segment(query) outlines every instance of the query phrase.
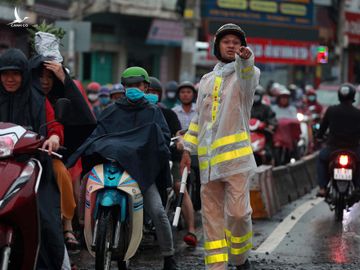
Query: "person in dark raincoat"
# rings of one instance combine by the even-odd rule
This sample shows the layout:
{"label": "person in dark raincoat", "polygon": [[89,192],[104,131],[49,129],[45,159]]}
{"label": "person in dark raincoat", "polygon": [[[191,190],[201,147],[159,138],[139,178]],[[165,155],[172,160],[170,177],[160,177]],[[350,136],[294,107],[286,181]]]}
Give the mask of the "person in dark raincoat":
{"label": "person in dark raincoat", "polygon": [[98,122],[98,126],[92,134],[73,156],[69,158],[68,165],[70,165],[81,155],[83,159],[83,164],[89,164],[85,171],[89,171],[96,164],[103,163],[105,158],[110,158],[117,161],[138,183],[143,194],[144,202],[144,209],[154,223],[161,253],[164,258],[164,270],[174,270],[178,269],[175,262],[173,241],[170,223],[164,209],[158,189],[171,186],[169,162],[170,153],[169,149],[170,139],[170,134],[168,126],[161,111],[155,104],[156,95],[151,94],[145,95],[150,82],[148,74],[142,67],[132,67],[125,70],[122,75],[122,82],[126,90],[126,97],[117,101],[103,111]]}
{"label": "person in dark raincoat", "polygon": [[[76,150],[80,145],[90,134],[96,125],[96,121],[86,101],[80,91],[63,67],[62,64],[41,55],[36,55],[30,59],[30,65],[32,77],[32,86],[41,94],[45,94],[53,106],[59,98],[67,98],[72,102],[64,122],[65,126],[65,146],[67,150],[66,156]],[[65,242],[69,252],[78,252],[81,244],[76,240],[72,225],[72,221],[76,205],[74,195],[72,178],[69,172],[66,168],[61,160],[57,159],[53,159],[53,165],[56,178],[61,194],[61,210],[63,218]]]}
{"label": "person in dark raincoat", "polygon": [[[50,134],[50,129],[40,127],[48,121],[47,114],[53,108],[46,101],[44,96],[32,89],[30,85],[30,75],[28,67],[28,61],[24,54],[18,49],[9,49],[0,56],[0,72],[1,76],[0,91],[0,121],[5,122],[11,122],[32,130],[46,137]],[[51,160],[48,155],[41,154],[38,158],[41,162],[44,170],[41,178],[38,195],[41,230],[41,239],[39,255],[37,265],[37,269],[61,269],[65,267],[64,261],[68,260],[62,234],[59,191],[52,171]],[[54,140],[49,143],[49,138],[45,143],[50,148],[55,151],[59,146],[59,141]],[[65,266],[69,268],[70,264]]]}

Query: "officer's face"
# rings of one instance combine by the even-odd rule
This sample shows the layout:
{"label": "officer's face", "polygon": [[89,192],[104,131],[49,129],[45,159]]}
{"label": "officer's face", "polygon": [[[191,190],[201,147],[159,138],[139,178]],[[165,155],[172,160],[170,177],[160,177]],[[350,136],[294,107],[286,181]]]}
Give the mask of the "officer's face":
{"label": "officer's face", "polygon": [[241,42],[238,36],[232,34],[228,34],[224,36],[220,41],[219,48],[220,46],[220,53],[223,59],[230,61],[234,61],[235,59],[235,53],[238,52],[241,46]]}

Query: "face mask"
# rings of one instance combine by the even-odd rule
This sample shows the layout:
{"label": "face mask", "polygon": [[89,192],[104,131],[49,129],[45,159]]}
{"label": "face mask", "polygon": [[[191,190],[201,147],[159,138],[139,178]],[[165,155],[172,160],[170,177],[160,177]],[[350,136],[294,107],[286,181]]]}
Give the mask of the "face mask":
{"label": "face mask", "polygon": [[147,94],[146,96],[145,94],[145,99],[149,101],[151,104],[157,104],[158,100],[158,95],[154,94]]}
{"label": "face mask", "polygon": [[100,104],[105,105],[106,105],[110,102],[110,98],[108,97],[100,97],[99,100]]}
{"label": "face mask", "polygon": [[308,96],[308,100],[311,102],[317,101],[316,100],[316,96]]}
{"label": "face mask", "polygon": [[97,100],[98,99],[98,95],[96,94],[88,94],[88,97],[89,101],[93,102]]}
{"label": "face mask", "polygon": [[137,101],[139,100],[145,96],[144,92],[137,88],[127,88],[126,91],[126,97],[131,101]]}
{"label": "face mask", "polygon": [[261,96],[259,95],[254,95],[254,101],[255,103],[259,103],[261,100]]}
{"label": "face mask", "polygon": [[174,99],[176,97],[176,93],[174,92],[167,92],[167,97],[170,99]]}

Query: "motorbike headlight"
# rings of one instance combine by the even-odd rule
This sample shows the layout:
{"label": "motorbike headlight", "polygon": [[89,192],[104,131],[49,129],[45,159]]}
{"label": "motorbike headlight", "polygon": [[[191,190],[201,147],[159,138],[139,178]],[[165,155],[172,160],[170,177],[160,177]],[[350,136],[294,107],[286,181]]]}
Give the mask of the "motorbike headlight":
{"label": "motorbike headlight", "polygon": [[14,138],[10,135],[6,135],[4,136],[0,136],[0,158],[7,157],[11,155],[12,155],[15,143],[15,142]]}
{"label": "motorbike headlight", "polygon": [[302,122],[303,121],[305,117],[304,118],[304,114],[301,113],[297,113],[297,117],[298,121]]}
{"label": "motorbike headlight", "polygon": [[12,184],[0,202],[0,207],[2,207],[28,182],[35,169],[35,164],[33,161],[29,161],[23,170],[20,175]]}

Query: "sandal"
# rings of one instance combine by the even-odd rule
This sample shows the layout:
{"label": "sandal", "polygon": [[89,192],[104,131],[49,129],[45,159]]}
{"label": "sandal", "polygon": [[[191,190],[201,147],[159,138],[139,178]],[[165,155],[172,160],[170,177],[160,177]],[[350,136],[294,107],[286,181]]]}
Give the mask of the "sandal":
{"label": "sandal", "polygon": [[[65,230],[64,232],[64,236],[65,244],[67,248],[68,251],[73,253],[74,252],[79,252],[80,250],[80,244],[76,238],[74,232],[70,230]],[[65,237],[66,234],[72,234],[72,238],[71,236]]]}
{"label": "sandal", "polygon": [[197,246],[197,240],[198,242],[196,235],[193,233],[189,232],[184,236],[183,240],[186,244],[190,246],[195,247]]}

